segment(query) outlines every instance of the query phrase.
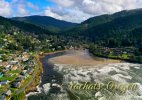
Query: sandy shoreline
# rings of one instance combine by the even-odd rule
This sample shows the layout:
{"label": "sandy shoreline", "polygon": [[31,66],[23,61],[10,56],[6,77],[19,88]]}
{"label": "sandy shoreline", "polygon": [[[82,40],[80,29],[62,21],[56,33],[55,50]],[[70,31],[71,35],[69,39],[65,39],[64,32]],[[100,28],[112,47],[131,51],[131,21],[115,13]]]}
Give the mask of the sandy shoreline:
{"label": "sandy shoreline", "polygon": [[42,58],[51,54],[59,53],[67,51],[70,51],[68,50],[61,50],[59,51],[50,52],[46,53],[46,52],[40,55],[40,59],[42,59]]}

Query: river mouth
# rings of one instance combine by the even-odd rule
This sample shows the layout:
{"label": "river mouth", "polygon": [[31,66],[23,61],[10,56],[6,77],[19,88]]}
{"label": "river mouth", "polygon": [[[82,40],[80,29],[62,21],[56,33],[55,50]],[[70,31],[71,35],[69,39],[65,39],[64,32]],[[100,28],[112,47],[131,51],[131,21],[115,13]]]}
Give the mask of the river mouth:
{"label": "river mouth", "polygon": [[[116,60],[105,59],[96,57],[94,58],[85,50],[82,51],[68,51],[52,54],[50,54],[46,56],[42,59],[43,68],[43,72],[41,80],[41,83],[39,87],[40,93],[36,93],[35,95],[31,95],[26,99],[31,100],[82,100],[114,100],[114,98],[117,100],[141,100],[142,90],[142,84],[141,86],[142,81],[141,79],[142,75],[141,73],[142,69],[140,64],[135,64],[123,62]],[[121,92],[117,89],[116,91],[109,91],[104,89],[100,90],[93,90],[87,89],[89,90],[83,90],[80,88],[71,88],[70,86],[72,83],[77,84],[94,83],[106,84],[111,81],[113,81],[117,83],[124,84],[134,83],[138,85],[139,88],[135,92],[131,91],[133,94],[130,93],[130,91],[126,91],[127,92],[122,95],[117,92]],[[126,98],[127,95],[130,98]],[[134,97],[135,94],[135,99]]]}

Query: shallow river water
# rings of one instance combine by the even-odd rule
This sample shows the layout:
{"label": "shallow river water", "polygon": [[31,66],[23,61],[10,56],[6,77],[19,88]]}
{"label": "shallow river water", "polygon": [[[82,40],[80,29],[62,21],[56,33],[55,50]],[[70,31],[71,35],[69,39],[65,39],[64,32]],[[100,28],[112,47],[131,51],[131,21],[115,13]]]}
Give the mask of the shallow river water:
{"label": "shallow river water", "polygon": [[140,64],[129,63],[120,61],[116,61],[108,59],[99,58],[97,57],[93,57],[89,54],[87,50],[82,50],[80,51],[69,51],[52,54],[50,54],[46,56],[42,59],[41,60],[43,64],[43,72],[41,76],[41,84],[37,87],[39,91],[32,93],[28,94],[27,99],[30,100],[142,100],[142,65]]}

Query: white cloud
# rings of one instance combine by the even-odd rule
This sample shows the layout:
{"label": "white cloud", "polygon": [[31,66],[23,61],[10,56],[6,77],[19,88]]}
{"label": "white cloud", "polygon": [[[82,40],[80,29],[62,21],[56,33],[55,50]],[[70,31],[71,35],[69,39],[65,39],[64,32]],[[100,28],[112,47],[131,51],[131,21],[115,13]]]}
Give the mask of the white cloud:
{"label": "white cloud", "polygon": [[[96,15],[98,15],[106,13],[112,13],[117,12],[122,10],[126,10],[138,8],[142,7],[142,4],[140,7],[140,1],[142,0],[116,0],[118,1],[112,0],[82,0],[84,1],[80,2],[81,5],[80,10],[82,9],[84,12],[85,13]],[[77,6],[79,5],[74,5]]]}
{"label": "white cloud", "polygon": [[33,4],[33,3],[26,0],[12,0],[10,3],[10,4],[12,8],[13,10],[14,8],[14,12],[12,16],[30,16],[31,15],[36,13],[34,12],[38,13],[39,11],[39,7]]}
{"label": "white cloud", "polygon": [[65,7],[69,7],[73,6],[75,2],[71,0],[54,0],[52,1],[60,5],[61,6]]}
{"label": "white cloud", "polygon": [[0,0],[0,15],[3,16],[10,16],[12,12],[10,4],[4,0]]}
{"label": "white cloud", "polygon": [[56,18],[58,19],[62,19],[63,18],[59,15],[51,11],[53,10],[49,7],[47,7],[44,12],[44,15]]}
{"label": "white cloud", "polygon": [[30,13],[25,9],[25,5],[23,4],[19,4],[17,8],[18,12],[18,16],[26,16]]}
{"label": "white cloud", "polygon": [[[77,19],[73,21],[75,22],[79,22],[84,20],[84,18],[86,18],[99,15],[104,14],[109,14],[123,10],[127,10],[139,8],[142,8],[142,0],[51,0],[49,1],[53,1],[57,6],[63,8],[61,9],[66,9],[68,11],[69,9],[68,15],[61,15],[58,13],[62,19],[66,19],[72,21],[74,20],[72,19]],[[57,12],[54,11],[54,14],[57,14],[58,11],[58,8],[57,10],[56,8]],[[69,18],[67,18],[67,16],[72,16]],[[62,10],[63,13],[66,10]],[[54,7],[53,7],[50,9],[54,9]],[[80,17],[78,14],[81,14]],[[76,14],[74,14],[75,12]],[[77,17],[79,18],[76,18]]]}
{"label": "white cloud", "polygon": [[48,6],[44,12],[44,15],[56,18],[62,20],[64,20],[72,22],[82,22],[80,21],[85,20],[89,18],[91,16],[89,14],[85,14],[77,8],[75,9],[70,10],[66,11],[62,11],[65,13],[60,12],[62,8],[58,11],[54,11],[57,10],[49,7]]}
{"label": "white cloud", "polygon": [[44,12],[44,15],[53,17],[58,19],[75,22],[80,22],[85,20],[91,17],[103,14],[109,14],[123,10],[127,10],[139,8],[142,8],[142,0],[46,0],[56,4],[51,6],[46,5],[48,6],[44,9],[42,9],[46,6],[40,7],[39,7],[31,2],[30,2],[27,0],[11,0],[11,3],[9,0],[9,2],[5,0],[0,0],[0,15],[9,17],[10,16],[23,16],[35,14],[43,14]]}

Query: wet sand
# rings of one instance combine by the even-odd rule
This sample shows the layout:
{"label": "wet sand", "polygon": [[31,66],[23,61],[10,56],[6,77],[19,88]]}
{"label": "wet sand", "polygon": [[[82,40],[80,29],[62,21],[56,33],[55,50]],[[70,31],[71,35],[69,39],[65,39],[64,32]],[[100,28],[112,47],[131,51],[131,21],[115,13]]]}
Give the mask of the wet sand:
{"label": "wet sand", "polygon": [[51,62],[57,64],[66,64],[81,65],[102,65],[114,63],[119,63],[122,61],[120,60],[116,60],[103,58],[97,57],[90,55],[88,51],[87,50],[83,51],[85,50],[80,50],[78,51],[75,50],[71,51],[71,53],[66,55],[55,57],[54,57],[48,60]]}

